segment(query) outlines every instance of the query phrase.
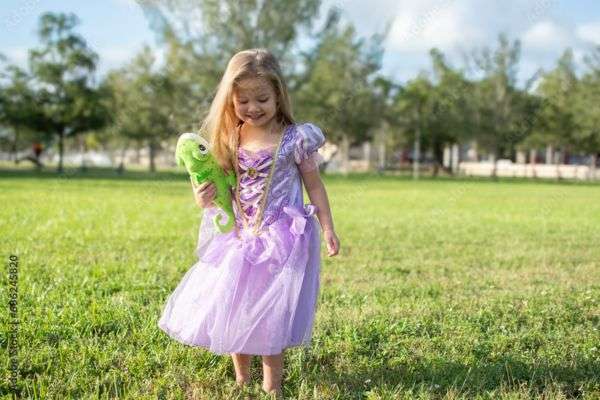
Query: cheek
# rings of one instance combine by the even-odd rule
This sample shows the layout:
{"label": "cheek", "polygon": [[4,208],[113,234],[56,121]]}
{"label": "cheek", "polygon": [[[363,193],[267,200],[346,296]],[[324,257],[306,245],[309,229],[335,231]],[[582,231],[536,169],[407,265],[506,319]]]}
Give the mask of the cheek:
{"label": "cheek", "polygon": [[274,101],[268,101],[270,102],[266,103],[265,108],[269,110],[270,113],[275,113],[276,111],[276,102]]}
{"label": "cheek", "polygon": [[243,114],[247,108],[247,106],[246,105],[238,104],[234,104],[234,108],[237,114]]}

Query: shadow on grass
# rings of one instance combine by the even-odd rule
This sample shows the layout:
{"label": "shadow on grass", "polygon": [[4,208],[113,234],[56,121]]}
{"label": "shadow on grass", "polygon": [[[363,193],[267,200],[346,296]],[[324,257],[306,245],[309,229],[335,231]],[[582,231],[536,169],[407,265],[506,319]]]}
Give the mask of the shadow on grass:
{"label": "shadow on grass", "polygon": [[[364,398],[364,394],[371,389],[386,387],[390,392],[396,388],[400,391],[413,389],[426,388],[428,392],[440,398],[452,391],[471,397],[481,396],[502,390],[513,390],[517,391],[528,390],[530,394],[537,397],[543,393],[545,389],[559,389],[568,398],[582,398],[586,390],[600,391],[600,379],[596,372],[600,370],[600,362],[579,357],[569,363],[574,366],[546,363],[530,364],[509,356],[501,356],[494,360],[480,360],[474,365],[442,360],[432,361],[425,360],[421,363],[391,365],[384,360],[375,361],[374,365],[364,365],[357,370],[347,371],[333,371],[333,367],[321,369],[317,374],[310,376],[309,380],[316,384],[335,385],[352,398]],[[309,359],[304,366],[305,370],[310,370],[313,362]]]}

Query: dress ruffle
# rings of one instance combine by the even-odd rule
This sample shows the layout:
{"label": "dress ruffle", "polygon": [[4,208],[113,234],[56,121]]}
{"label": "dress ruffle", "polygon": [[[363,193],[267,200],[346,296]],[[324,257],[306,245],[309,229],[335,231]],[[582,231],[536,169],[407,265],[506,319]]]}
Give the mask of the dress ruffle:
{"label": "dress ruffle", "polygon": [[325,142],[325,138],[323,133],[319,127],[311,123],[305,123],[298,126],[298,131],[294,143],[293,155],[295,163],[299,164],[304,160],[308,160],[312,153],[318,150]]}
{"label": "dress ruffle", "polygon": [[309,155],[307,159],[303,159],[298,165],[299,170],[303,172],[308,172],[313,171],[319,169],[320,165],[325,161],[324,157],[316,151],[315,151]]}
{"label": "dress ruffle", "polygon": [[[224,249],[234,248],[244,255],[246,261],[253,264],[255,268],[266,267],[273,274],[286,267],[285,263],[293,252],[300,236],[305,235],[306,225],[317,221],[313,217],[317,211],[317,206],[313,204],[305,204],[302,208],[291,206],[284,206],[283,211],[287,217],[280,218],[268,226],[259,235],[255,235],[250,229],[239,229],[241,239],[236,236],[236,232],[232,231],[226,234],[216,236],[212,243],[207,248],[201,258],[203,262],[217,265],[222,258]],[[293,260],[302,264],[306,260],[297,259]],[[292,249],[291,252],[285,249]]]}
{"label": "dress ruffle", "polygon": [[267,355],[280,353],[286,348],[310,343],[319,284],[320,231],[316,217],[317,207],[311,203],[302,206],[285,206],[280,217],[257,235],[246,229],[241,229],[239,238],[235,231],[214,235],[205,246],[200,258],[184,276],[168,300],[159,323],[160,328],[179,341],[188,345],[205,347],[217,354],[235,353]]}

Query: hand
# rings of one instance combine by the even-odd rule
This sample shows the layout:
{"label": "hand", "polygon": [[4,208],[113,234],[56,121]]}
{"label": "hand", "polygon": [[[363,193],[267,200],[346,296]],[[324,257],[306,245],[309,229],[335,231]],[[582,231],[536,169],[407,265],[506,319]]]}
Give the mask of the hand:
{"label": "hand", "polygon": [[340,247],[340,243],[338,237],[333,229],[325,229],[323,232],[323,237],[327,246],[328,254],[329,257],[337,255]]}
{"label": "hand", "polygon": [[215,206],[213,201],[216,196],[216,186],[211,182],[206,181],[201,184],[196,186],[192,180],[193,191],[196,203],[199,207],[204,208],[210,208]]}

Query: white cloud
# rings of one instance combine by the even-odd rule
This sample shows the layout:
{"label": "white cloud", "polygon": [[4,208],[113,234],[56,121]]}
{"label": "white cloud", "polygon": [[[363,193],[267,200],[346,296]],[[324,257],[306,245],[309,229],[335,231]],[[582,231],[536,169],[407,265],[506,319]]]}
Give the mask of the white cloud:
{"label": "white cloud", "polygon": [[10,48],[6,48],[1,51],[2,55],[3,53],[8,59],[8,63],[15,64],[21,67],[25,67],[27,65],[28,57],[28,48],[22,47],[12,47]]}
{"label": "white cloud", "polygon": [[598,45],[600,44],[600,22],[596,22],[588,23],[580,25],[576,28],[576,33],[577,37],[584,41],[592,43]]}
{"label": "white cloud", "polygon": [[465,2],[449,0],[440,0],[436,1],[428,0],[420,2],[404,2],[399,5],[387,42],[388,50],[397,51],[415,51],[426,52],[433,47],[447,49],[465,42],[477,41],[480,35],[473,25],[466,20],[467,13],[465,9]]}
{"label": "white cloud", "polygon": [[135,46],[131,46],[111,47],[106,47],[98,49],[100,60],[105,63],[113,66],[120,65],[130,60],[141,50],[142,46]]}
{"label": "white cloud", "polygon": [[552,49],[562,49],[572,43],[571,33],[564,28],[551,21],[546,20],[536,23],[525,32],[523,36],[523,45],[532,49],[539,49],[543,50]]}
{"label": "white cloud", "polygon": [[573,52],[573,58],[576,65],[583,65],[584,63],[584,59],[586,55],[586,53],[584,50],[580,49],[574,49]]}
{"label": "white cloud", "polygon": [[[99,71],[102,73],[114,68],[118,68],[133,60],[136,55],[141,52],[143,48],[143,44],[133,44],[129,45],[104,47],[98,49],[99,59],[100,60]],[[165,54],[164,50],[151,47],[155,58],[155,67],[163,64],[165,60]]]}
{"label": "white cloud", "polygon": [[123,6],[131,8],[138,8],[139,6],[139,4],[137,0],[113,0],[114,3],[119,6]]}

